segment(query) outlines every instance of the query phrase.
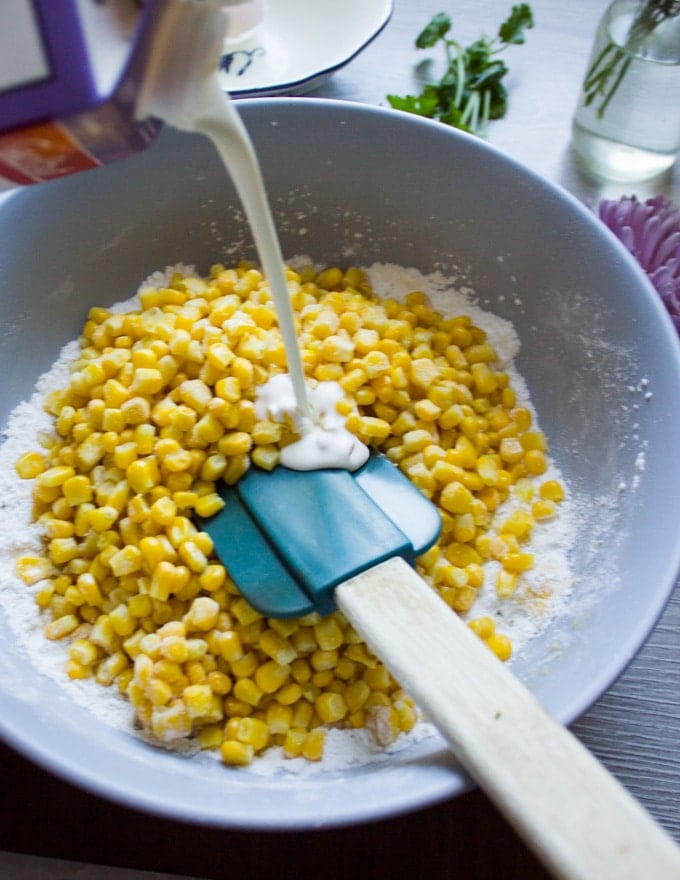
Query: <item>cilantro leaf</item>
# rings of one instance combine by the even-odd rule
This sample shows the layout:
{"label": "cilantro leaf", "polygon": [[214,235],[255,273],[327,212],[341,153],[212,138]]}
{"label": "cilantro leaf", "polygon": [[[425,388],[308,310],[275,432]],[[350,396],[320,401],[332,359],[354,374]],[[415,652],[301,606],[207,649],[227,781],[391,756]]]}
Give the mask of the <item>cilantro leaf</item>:
{"label": "cilantro leaf", "polygon": [[431,118],[435,118],[435,112],[439,104],[439,98],[435,88],[432,86],[427,86],[421,94],[417,96],[409,95],[404,96],[388,95],[387,98],[392,108]]}
{"label": "cilantro leaf", "polygon": [[445,13],[437,13],[431,20],[426,27],[418,36],[416,40],[416,48],[432,48],[439,40],[444,38],[451,28],[452,24],[450,17]]}
{"label": "cilantro leaf", "polygon": [[525,41],[524,30],[532,28],[534,24],[532,12],[529,5],[524,3],[513,7],[510,17],[501,25],[498,34],[501,41],[506,44],[523,44]]}

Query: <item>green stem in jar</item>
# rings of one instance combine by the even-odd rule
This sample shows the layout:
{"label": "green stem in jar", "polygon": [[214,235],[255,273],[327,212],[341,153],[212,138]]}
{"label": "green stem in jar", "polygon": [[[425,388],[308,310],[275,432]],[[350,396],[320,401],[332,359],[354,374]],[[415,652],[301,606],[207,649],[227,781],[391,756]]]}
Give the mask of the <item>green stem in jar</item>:
{"label": "green stem in jar", "polygon": [[632,24],[624,44],[620,46],[611,40],[606,43],[591,65],[584,80],[583,89],[585,94],[584,103],[588,107],[599,97],[603,98],[596,111],[598,118],[602,118],[626,73],[635,55],[641,48],[645,41],[655,30],[658,26],[668,19],[680,15],[680,0],[648,0],[641,7]]}

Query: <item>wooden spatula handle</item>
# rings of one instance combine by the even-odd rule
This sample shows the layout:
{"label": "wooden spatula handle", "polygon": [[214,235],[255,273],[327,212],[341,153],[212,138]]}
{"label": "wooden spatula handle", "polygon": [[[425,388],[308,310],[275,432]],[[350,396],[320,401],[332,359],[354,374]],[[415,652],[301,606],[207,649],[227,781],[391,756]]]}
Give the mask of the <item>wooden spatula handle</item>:
{"label": "wooden spatula handle", "polygon": [[629,793],[564,727],[550,717],[538,701],[402,559],[395,558],[341,584],[334,594],[338,607],[446,738],[462,765],[485,791],[554,876],[574,880],[638,880],[642,877],[669,880],[680,879],[680,848]]}

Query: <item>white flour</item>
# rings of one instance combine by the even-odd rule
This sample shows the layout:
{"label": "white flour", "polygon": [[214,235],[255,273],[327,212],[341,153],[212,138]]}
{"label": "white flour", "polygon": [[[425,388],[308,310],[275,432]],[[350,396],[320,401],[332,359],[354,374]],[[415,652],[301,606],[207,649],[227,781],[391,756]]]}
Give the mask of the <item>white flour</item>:
{"label": "white flour", "polygon": [[[46,622],[36,606],[31,590],[15,575],[15,558],[39,553],[41,546],[40,528],[31,522],[31,480],[20,480],[13,465],[24,452],[37,448],[39,435],[52,432],[52,418],[43,411],[43,398],[52,390],[66,386],[70,362],[79,354],[78,342],[68,344],[48,374],[38,380],[33,398],[14,409],[5,431],[6,439],[0,450],[0,605],[19,646],[38,673],[49,677],[77,703],[88,708],[99,720],[127,731],[132,729],[132,710],[114,687],[106,688],[91,680],[71,681],[63,671],[65,656],[63,645],[46,640],[42,631]],[[557,520],[536,526],[530,549],[537,556],[534,569],[523,576],[524,586],[514,599],[498,602],[493,585],[496,563],[488,563],[489,575],[470,616],[491,615],[498,623],[499,630],[510,636],[515,652],[567,608],[572,579],[568,556],[574,532],[574,515],[568,501],[561,505]],[[470,291],[452,289],[451,281],[436,275],[426,277],[414,270],[378,263],[367,270],[372,285],[378,295],[398,298],[415,289],[424,291],[434,308],[447,314],[468,314],[474,323],[486,331],[504,369],[509,373],[521,404],[530,407],[525,384],[513,368],[513,360],[519,349],[519,340],[511,324],[474,306]],[[422,722],[386,750],[376,745],[367,731],[329,731],[322,762],[313,765],[303,759],[285,760],[277,747],[255,761],[248,770],[266,775],[280,771],[312,773],[341,769],[364,763],[389,761],[394,752],[435,733],[429,725]],[[148,281],[163,286],[174,269],[191,271],[191,267],[180,266],[156,273]],[[111,308],[121,312],[139,305],[135,298]],[[543,479],[561,477],[554,468]],[[298,257],[290,265],[311,262]],[[510,512],[514,503],[511,499],[503,510]],[[186,750],[194,750],[192,743],[186,743]],[[641,469],[644,463],[641,457],[636,466]]]}

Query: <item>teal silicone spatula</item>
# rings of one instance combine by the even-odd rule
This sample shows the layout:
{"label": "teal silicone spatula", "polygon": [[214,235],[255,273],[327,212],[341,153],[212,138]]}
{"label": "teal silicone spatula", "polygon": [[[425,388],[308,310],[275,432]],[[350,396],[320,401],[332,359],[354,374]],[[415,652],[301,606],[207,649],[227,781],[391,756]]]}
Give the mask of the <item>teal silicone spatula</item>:
{"label": "teal silicone spatula", "polygon": [[356,472],[334,469],[305,472],[279,467],[269,473],[254,467],[233,488],[223,487],[220,492],[227,503],[221,512],[201,525],[211,533],[218,555],[223,559],[233,580],[253,607],[267,616],[280,618],[299,617],[316,610],[325,616],[335,609],[334,589],[343,581],[392,556],[401,555],[411,564],[436,541],[442,524],[437,509],[383,456],[374,455]]}
{"label": "teal silicone spatula", "polygon": [[226,505],[218,515],[200,524],[211,535],[215,548],[243,595],[260,612],[269,617],[290,617],[316,610],[323,614],[338,608],[446,738],[457,758],[556,877],[583,880],[637,880],[644,876],[680,879],[680,851],[666,832],[564,727],[550,717],[529,692],[416,572],[411,564],[438,538],[439,512],[400,471],[382,456],[374,456],[356,473],[334,470],[300,472],[279,467],[268,473],[253,467],[235,487],[223,489]]}

